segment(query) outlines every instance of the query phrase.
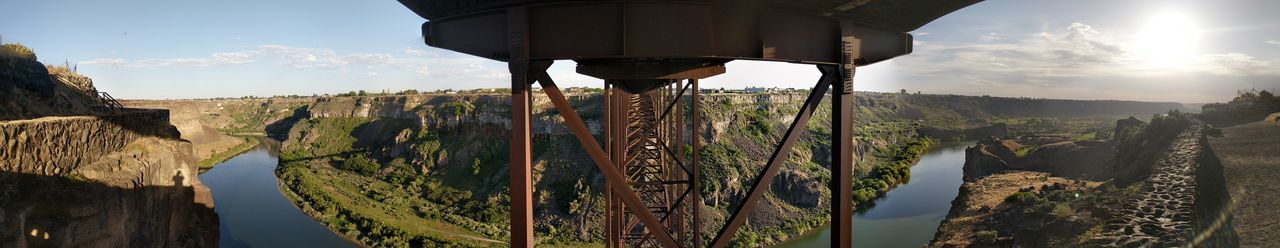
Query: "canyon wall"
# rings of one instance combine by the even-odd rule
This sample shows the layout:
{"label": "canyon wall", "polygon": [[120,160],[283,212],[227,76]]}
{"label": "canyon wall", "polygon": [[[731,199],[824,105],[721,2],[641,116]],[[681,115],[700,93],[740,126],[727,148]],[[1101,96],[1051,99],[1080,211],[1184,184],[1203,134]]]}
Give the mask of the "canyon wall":
{"label": "canyon wall", "polygon": [[212,194],[199,180],[189,143],[177,139],[177,131],[167,124],[167,112],[162,110],[136,110],[123,113],[100,116],[65,116],[0,122],[0,184],[0,246],[13,247],[78,246],[101,247],[215,247],[217,243],[217,217],[213,210]]}
{"label": "canyon wall", "polygon": [[98,96],[91,79],[58,67],[46,67],[33,59],[17,57],[0,57],[0,247],[216,247],[218,240],[218,221],[211,193],[199,180],[190,143],[179,139],[179,131],[169,124],[169,112],[165,110],[109,108]]}

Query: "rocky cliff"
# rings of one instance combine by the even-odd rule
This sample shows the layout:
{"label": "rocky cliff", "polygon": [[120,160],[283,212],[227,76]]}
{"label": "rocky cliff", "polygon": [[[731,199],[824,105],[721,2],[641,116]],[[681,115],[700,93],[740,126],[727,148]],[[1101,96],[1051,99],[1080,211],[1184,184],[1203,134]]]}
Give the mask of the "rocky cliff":
{"label": "rocky cliff", "polygon": [[0,122],[0,152],[0,211],[0,245],[13,247],[78,246],[101,247],[215,247],[217,242],[217,220],[210,191],[199,181],[189,143],[177,139],[177,133],[167,122],[164,111],[138,111],[104,116],[71,116]]}
{"label": "rocky cliff", "polygon": [[30,59],[2,57],[0,61],[0,113],[0,247],[217,247],[218,222],[210,192],[198,179],[190,144],[180,139],[178,131],[169,124],[169,112],[164,110],[103,108],[89,78],[62,71],[51,73],[42,65]]}
{"label": "rocky cliff", "polygon": [[0,101],[0,120],[11,120],[28,119],[46,116],[63,116],[96,114],[100,112],[93,107],[102,105],[90,78],[68,72],[64,69],[54,69],[51,74],[50,68],[33,59],[11,58],[0,58],[0,96],[4,96]]}

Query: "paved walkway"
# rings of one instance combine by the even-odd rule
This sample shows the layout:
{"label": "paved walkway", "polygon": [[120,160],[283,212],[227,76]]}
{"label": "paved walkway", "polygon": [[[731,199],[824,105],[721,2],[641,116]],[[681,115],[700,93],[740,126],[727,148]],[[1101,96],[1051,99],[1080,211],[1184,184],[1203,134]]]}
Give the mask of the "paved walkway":
{"label": "paved walkway", "polygon": [[1264,122],[1257,122],[1222,129],[1222,135],[1208,138],[1211,147],[1223,165],[1227,188],[1235,203],[1232,225],[1239,238],[1241,247],[1273,247],[1280,244],[1280,127]]}

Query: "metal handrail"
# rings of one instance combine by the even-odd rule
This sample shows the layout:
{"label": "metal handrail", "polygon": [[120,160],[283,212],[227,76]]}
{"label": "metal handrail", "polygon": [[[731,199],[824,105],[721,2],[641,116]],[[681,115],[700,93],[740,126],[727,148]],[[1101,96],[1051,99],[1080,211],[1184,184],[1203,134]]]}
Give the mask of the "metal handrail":
{"label": "metal handrail", "polygon": [[119,103],[116,99],[106,92],[96,91],[101,103],[107,110],[112,111],[117,111],[123,108],[122,104]]}

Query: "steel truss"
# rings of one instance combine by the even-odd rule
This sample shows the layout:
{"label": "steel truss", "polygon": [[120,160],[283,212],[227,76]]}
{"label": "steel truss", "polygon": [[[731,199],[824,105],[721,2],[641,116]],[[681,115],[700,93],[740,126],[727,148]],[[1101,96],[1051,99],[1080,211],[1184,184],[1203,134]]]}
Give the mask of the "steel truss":
{"label": "steel truss", "polygon": [[[517,247],[532,247],[532,192],[529,123],[532,83],[539,83],[571,131],[606,178],[608,203],[606,239],[608,247],[701,247],[706,243],[701,236],[699,177],[699,101],[697,79],[672,80],[670,84],[644,93],[629,93],[606,81],[605,102],[605,147],[600,145],[546,71],[552,61],[513,61],[508,62],[512,73],[512,138],[511,142],[512,246]],[[806,132],[809,120],[830,87],[832,107],[832,156],[834,177],[830,186],[833,193],[832,224],[834,233],[851,233],[852,209],[851,186],[853,163],[851,152],[852,136],[852,66],[817,65],[822,75],[811,91],[765,166],[736,210],[710,241],[711,247],[726,247],[766,191],[802,133]],[[851,241],[847,235],[835,235],[832,247],[850,247]],[[686,145],[691,154],[686,154]]]}
{"label": "steel truss", "polygon": [[[506,13],[507,29],[508,66],[512,75],[511,98],[510,180],[511,208],[511,247],[534,247],[531,141],[532,84],[538,82],[568,127],[606,179],[607,199],[606,238],[608,247],[726,247],[769,187],[801,134],[805,133],[810,118],[829,89],[831,94],[832,164],[833,180],[829,186],[832,192],[831,224],[833,233],[832,247],[851,247],[852,221],[852,111],[853,75],[859,46],[866,46],[854,34],[860,30],[846,21],[839,22],[840,38],[840,63],[817,63],[821,75],[744,199],[708,244],[701,235],[699,155],[700,100],[697,79],[723,73],[723,65],[662,66],[654,67],[601,64],[588,65],[585,69],[601,78],[621,78],[626,80],[605,82],[605,147],[589,131],[584,122],[546,71],[554,61],[530,59],[528,9],[512,8]],[[636,69],[663,72],[636,77]],[[579,71],[584,68],[580,60]]]}

